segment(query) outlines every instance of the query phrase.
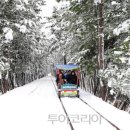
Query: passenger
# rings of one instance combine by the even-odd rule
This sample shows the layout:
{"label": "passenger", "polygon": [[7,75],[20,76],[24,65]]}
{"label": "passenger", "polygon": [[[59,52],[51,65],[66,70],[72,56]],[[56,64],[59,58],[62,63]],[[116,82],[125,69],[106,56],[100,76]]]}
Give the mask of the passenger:
{"label": "passenger", "polygon": [[73,84],[77,84],[77,77],[74,71],[72,71],[71,76],[72,74],[72,79],[71,83]]}
{"label": "passenger", "polygon": [[71,75],[71,71],[68,71],[66,77],[66,82],[71,84],[71,78],[72,80],[71,76],[72,77]]}
{"label": "passenger", "polygon": [[77,84],[77,77],[74,71],[70,72],[72,71],[69,71],[66,77],[67,83],[73,84]]}
{"label": "passenger", "polygon": [[67,71],[65,71],[64,73],[64,77],[66,80],[67,75]]}
{"label": "passenger", "polygon": [[59,81],[58,82],[58,87],[60,88],[63,83],[64,85],[64,79],[63,81],[64,78],[63,73],[64,72],[60,71],[58,77]]}
{"label": "passenger", "polygon": [[59,81],[59,77],[60,71],[58,68],[56,71],[56,82],[58,86]]}
{"label": "passenger", "polygon": [[67,71],[65,71],[63,75],[64,84],[65,83],[67,83],[67,78],[66,80],[67,76]]}

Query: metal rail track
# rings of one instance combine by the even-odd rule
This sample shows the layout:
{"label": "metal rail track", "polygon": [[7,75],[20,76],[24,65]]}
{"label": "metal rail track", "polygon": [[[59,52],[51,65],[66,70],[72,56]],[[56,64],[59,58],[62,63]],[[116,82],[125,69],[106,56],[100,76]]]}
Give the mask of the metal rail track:
{"label": "metal rail track", "polygon": [[[74,130],[74,128],[72,124],[68,114],[65,108],[61,99],[59,98],[60,101],[63,109],[65,113],[70,126],[71,130]],[[57,94],[57,88],[53,80],[52,81],[52,77],[51,80],[54,86],[54,87]],[[57,95],[58,97],[58,94]]]}
{"label": "metal rail track", "polygon": [[115,130],[122,130],[114,124],[102,115],[97,111],[90,105],[79,97],[79,101],[80,100],[87,105],[93,110],[97,113],[110,124],[114,127],[117,129]]}
{"label": "metal rail track", "polygon": [[[121,129],[110,121],[102,115],[97,111],[90,105],[82,99],[79,97],[78,99],[87,105],[93,110],[97,113],[110,124],[114,127],[117,129],[115,130],[121,130]],[[61,99],[59,98],[60,101],[63,109],[69,122],[69,124],[71,128],[71,130],[74,130],[74,128],[70,120],[67,112],[65,108]],[[56,92],[57,94],[57,88],[53,80],[52,81],[52,77],[51,80],[54,86]],[[58,94],[57,95],[58,97]]]}

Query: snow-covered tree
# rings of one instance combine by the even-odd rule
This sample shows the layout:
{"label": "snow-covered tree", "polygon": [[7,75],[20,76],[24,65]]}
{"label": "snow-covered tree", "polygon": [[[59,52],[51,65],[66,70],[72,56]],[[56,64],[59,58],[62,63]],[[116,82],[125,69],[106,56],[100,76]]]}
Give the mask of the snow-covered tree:
{"label": "snow-covered tree", "polygon": [[[55,55],[57,55],[61,57],[61,53],[66,50],[68,59],[68,63],[79,63],[86,72],[89,80],[87,80],[90,86],[90,91],[98,96],[101,96],[101,93],[99,84],[100,80],[103,80],[104,88],[104,100],[110,93],[107,92],[108,88],[108,84],[107,83],[109,78],[104,77],[105,75],[101,76],[100,73],[98,75],[97,70],[99,69],[97,60],[104,60],[103,66],[100,72],[105,72],[109,63],[113,65],[117,64],[121,66],[126,64],[122,63],[119,57],[118,58],[114,55],[114,51],[121,51],[120,47],[123,43],[123,47],[127,48],[129,40],[129,5],[130,5],[128,0],[114,0],[110,1],[104,0],[103,3],[103,10],[101,10],[102,6],[102,1],[96,0],[95,1],[89,0],[82,0],[80,1],[74,0],[69,2],[69,4],[67,4],[67,8],[64,7],[59,10],[55,11],[53,19],[53,24],[52,29],[54,37],[53,47],[58,47],[57,51],[55,51]],[[66,34],[67,38],[65,39],[70,39],[68,46],[65,42],[61,47],[60,40],[63,35],[61,34]],[[99,44],[98,43],[98,38],[102,38],[100,46],[102,49],[102,59],[97,57],[100,52],[98,48]],[[128,49],[122,49],[124,54],[128,52]],[[124,71],[118,65],[118,71]],[[117,77],[116,81],[122,82]],[[125,44],[124,41],[126,38],[127,42]],[[102,42],[104,44],[102,47]],[[123,85],[120,87],[123,88]],[[117,84],[118,88],[120,88]],[[121,89],[116,89],[119,90]]]}
{"label": "snow-covered tree", "polygon": [[[1,71],[1,84],[2,88],[7,88],[4,90],[2,90],[2,92],[6,92],[8,90],[18,86],[22,85],[35,79],[38,77],[37,71],[42,68],[40,67],[45,64],[43,59],[37,58],[39,55],[39,51],[40,53],[40,57],[42,57],[43,53],[41,47],[44,47],[45,35],[41,32],[41,28],[43,25],[40,20],[41,20],[41,16],[39,15],[41,6],[45,5],[44,4],[44,1],[38,0],[23,0],[25,1],[19,0],[10,0],[6,1],[1,1],[0,16],[1,14],[0,25],[0,35],[1,39],[0,46],[1,51],[0,58],[0,62],[3,66],[5,69],[8,62],[9,66],[7,70]],[[39,62],[43,61],[40,66],[37,66],[37,61]],[[44,71],[44,68],[40,75],[43,75]],[[32,68],[34,69],[29,69]],[[3,85],[6,84],[5,86]]]}

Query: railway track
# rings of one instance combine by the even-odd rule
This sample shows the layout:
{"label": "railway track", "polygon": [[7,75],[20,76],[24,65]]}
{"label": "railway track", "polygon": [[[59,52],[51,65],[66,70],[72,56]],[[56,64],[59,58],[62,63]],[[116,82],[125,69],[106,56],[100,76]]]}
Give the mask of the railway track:
{"label": "railway track", "polygon": [[107,119],[101,114],[97,111],[91,106],[79,97],[79,101],[80,100],[87,105],[97,113],[104,119],[108,122],[114,127],[117,129],[115,130],[121,130],[119,128],[110,121]]}
{"label": "railway track", "polygon": [[[74,130],[74,128],[70,120],[69,116],[67,112],[61,99],[60,97],[59,99],[60,101],[63,109],[65,113],[70,126],[71,130]],[[57,88],[53,80],[52,81],[52,77],[51,80],[54,86],[55,90],[57,94],[58,97]]]}
{"label": "railway track", "polygon": [[[119,130],[121,129],[117,127],[119,126],[117,126],[110,121],[97,111],[90,105],[82,99],[79,97],[80,98],[75,97],[76,101],[78,99],[79,100],[90,108],[99,115],[113,127],[117,130]],[[69,114],[68,114],[65,106],[62,100],[65,98],[59,98],[60,101],[63,109],[66,115],[67,119],[69,122],[69,123],[71,130],[75,130],[73,124],[70,119],[69,116]],[[56,93],[57,91],[57,87],[53,80],[52,81],[52,77],[51,80],[54,86]],[[57,95],[58,97],[58,94]]]}

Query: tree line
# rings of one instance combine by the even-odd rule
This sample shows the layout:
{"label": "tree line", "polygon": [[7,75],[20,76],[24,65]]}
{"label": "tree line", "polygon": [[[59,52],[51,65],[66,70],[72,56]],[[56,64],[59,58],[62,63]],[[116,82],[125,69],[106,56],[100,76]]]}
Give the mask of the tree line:
{"label": "tree line", "polygon": [[[53,38],[49,41],[52,43],[52,47],[50,49],[51,54],[52,52],[52,57],[57,57],[55,61],[63,64],[63,57],[65,53],[67,59],[67,63],[76,63],[80,65],[82,69],[82,86],[85,90],[89,91],[95,95],[102,98],[102,99],[119,108],[130,112],[130,97],[129,90],[130,92],[129,85],[129,68],[130,64],[129,59],[130,55],[129,54],[129,43],[130,41],[129,36],[130,32],[129,28],[130,26],[129,22],[130,12],[129,8],[130,6],[130,1],[126,0],[115,0],[111,1],[103,0],[76,0],[72,1],[67,1],[66,4],[59,9],[55,8],[52,17],[47,20],[52,23],[50,27]],[[60,2],[60,0],[57,1]]]}
{"label": "tree line", "polygon": [[1,1],[0,2],[0,52],[0,90],[3,94],[4,93],[10,90],[28,83],[38,78],[43,77],[46,71],[47,61],[47,53],[48,53],[46,49],[47,44],[47,40],[45,34],[41,30],[41,29],[44,25],[44,24],[41,19],[42,19],[41,14],[40,16],[41,8],[41,7],[45,5],[45,2],[40,0],[27,0],[29,1],[23,0],[3,0]]}

